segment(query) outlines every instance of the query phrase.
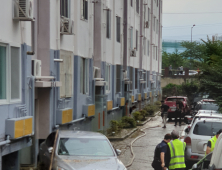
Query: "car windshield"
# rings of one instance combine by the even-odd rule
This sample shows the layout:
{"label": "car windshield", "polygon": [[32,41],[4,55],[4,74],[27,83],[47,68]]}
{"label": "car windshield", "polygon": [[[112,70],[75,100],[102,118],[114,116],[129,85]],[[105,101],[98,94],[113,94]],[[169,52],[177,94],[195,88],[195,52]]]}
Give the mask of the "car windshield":
{"label": "car windshield", "polygon": [[58,155],[62,155],[79,156],[106,156],[104,157],[114,156],[113,150],[112,149],[110,145],[106,139],[100,139],[82,138],[60,138],[58,150]]}
{"label": "car windshield", "polygon": [[167,98],[166,102],[167,101],[176,102],[177,100],[181,101],[185,101],[185,99],[183,98]]}
{"label": "car windshield", "polygon": [[197,135],[208,136],[214,136],[222,127],[222,121],[221,123],[219,122],[213,122],[215,123],[209,122],[198,122],[195,126],[193,132],[193,134]]}
{"label": "car windshield", "polygon": [[205,104],[201,105],[201,110],[218,110],[219,106],[214,104]]}

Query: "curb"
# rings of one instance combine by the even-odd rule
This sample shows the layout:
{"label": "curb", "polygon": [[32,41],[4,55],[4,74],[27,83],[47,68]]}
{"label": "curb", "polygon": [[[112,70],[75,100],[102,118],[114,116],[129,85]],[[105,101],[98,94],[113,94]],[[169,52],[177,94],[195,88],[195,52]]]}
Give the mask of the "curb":
{"label": "curb", "polygon": [[138,128],[135,128],[133,129],[128,133],[122,137],[106,137],[111,141],[118,141],[123,140],[138,130]]}
{"label": "curb", "polygon": [[145,121],[141,123],[137,124],[137,126],[143,126],[144,125],[152,119],[151,117],[147,117],[149,118]]}

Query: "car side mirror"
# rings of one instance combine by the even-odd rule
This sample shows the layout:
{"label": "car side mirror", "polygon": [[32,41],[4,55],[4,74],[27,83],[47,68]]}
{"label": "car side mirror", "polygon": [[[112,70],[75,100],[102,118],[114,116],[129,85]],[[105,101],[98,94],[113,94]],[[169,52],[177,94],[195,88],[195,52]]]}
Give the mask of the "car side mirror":
{"label": "car side mirror", "polygon": [[51,154],[53,150],[53,147],[49,147],[48,150],[49,153]]}
{"label": "car side mirror", "polygon": [[189,133],[190,129],[188,126],[185,130],[186,133]]}
{"label": "car side mirror", "polygon": [[117,149],[115,150],[117,155],[118,157],[121,153],[121,150]]}

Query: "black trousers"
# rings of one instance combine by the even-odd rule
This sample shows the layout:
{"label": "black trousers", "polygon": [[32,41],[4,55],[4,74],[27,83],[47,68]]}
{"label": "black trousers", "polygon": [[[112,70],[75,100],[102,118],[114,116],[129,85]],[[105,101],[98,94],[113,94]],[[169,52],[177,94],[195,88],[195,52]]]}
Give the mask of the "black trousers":
{"label": "black trousers", "polygon": [[179,117],[179,125],[181,125],[181,119],[182,115],[181,112],[176,112],[175,115],[175,125],[177,125],[178,119]]}

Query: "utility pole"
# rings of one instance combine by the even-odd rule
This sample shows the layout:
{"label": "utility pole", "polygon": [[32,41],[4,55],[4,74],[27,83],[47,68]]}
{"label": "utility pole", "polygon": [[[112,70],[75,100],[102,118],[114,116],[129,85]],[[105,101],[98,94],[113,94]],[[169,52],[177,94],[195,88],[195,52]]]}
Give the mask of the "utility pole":
{"label": "utility pole", "polygon": [[195,23],[191,28],[191,43],[192,41],[192,30],[195,25]]}

